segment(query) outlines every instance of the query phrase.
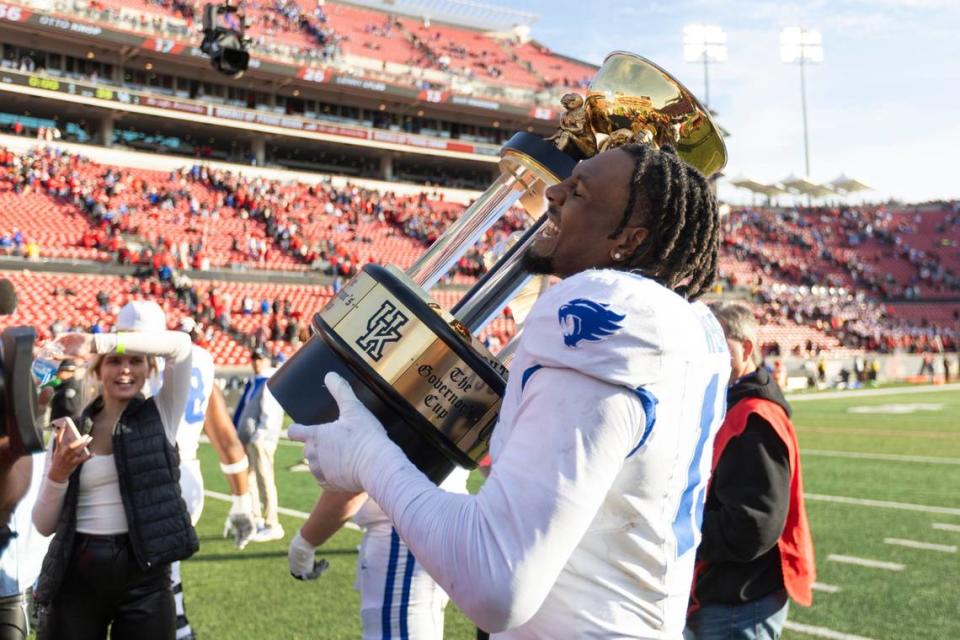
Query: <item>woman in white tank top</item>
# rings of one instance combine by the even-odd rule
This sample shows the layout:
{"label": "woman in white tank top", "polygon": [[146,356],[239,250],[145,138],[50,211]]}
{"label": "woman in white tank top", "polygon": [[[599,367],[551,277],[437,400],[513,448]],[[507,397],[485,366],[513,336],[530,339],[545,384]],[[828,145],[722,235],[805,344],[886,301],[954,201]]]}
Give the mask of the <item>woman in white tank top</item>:
{"label": "woman in white tank top", "polygon": [[[85,409],[80,439],[68,444],[64,439],[65,430],[59,430],[50,442],[44,478],[33,512],[34,524],[44,536],[57,532],[43,567],[50,584],[37,586],[44,608],[38,639],[106,638],[109,627],[112,639],[173,640],[175,625],[174,600],[169,581],[169,561],[148,547],[154,536],[141,521],[143,511],[124,502],[124,486],[127,493],[137,490],[133,457],[118,459],[123,450],[114,451],[115,442],[151,448],[156,441],[158,453],[173,452],[177,430],[189,395],[191,368],[191,343],[186,333],[160,331],[112,334],[68,334],[56,339],[68,356],[91,359],[90,373],[101,388],[98,397]],[[154,426],[158,415],[164,438],[140,442],[116,429],[122,416],[128,425],[146,427],[145,416]],[[165,360],[163,389],[155,396],[145,401],[140,394],[159,357]],[[196,538],[181,500],[185,523],[178,530],[186,542],[177,544],[176,553],[192,553]],[[170,483],[159,479],[172,505],[179,499],[179,486],[170,473]],[[75,501],[66,501],[71,482],[76,483]],[[64,514],[63,509],[73,506],[74,514]]]}

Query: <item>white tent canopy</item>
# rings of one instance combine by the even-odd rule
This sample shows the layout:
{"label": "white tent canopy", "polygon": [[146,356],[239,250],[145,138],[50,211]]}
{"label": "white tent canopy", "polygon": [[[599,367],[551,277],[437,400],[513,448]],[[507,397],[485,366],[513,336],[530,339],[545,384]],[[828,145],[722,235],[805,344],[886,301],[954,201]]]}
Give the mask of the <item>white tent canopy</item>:
{"label": "white tent canopy", "polygon": [[806,177],[802,177],[791,175],[781,181],[782,185],[791,192],[809,196],[815,198],[819,198],[837,194],[837,192],[825,185],[813,181]]}
{"label": "white tent canopy", "polygon": [[863,191],[872,190],[868,185],[854,178],[849,177],[844,174],[842,174],[828,184],[837,192],[847,194]]}
{"label": "white tent canopy", "polygon": [[737,187],[745,189],[753,193],[763,195],[770,197],[786,194],[788,192],[774,184],[765,184],[759,181],[743,176],[731,179],[730,183]]}

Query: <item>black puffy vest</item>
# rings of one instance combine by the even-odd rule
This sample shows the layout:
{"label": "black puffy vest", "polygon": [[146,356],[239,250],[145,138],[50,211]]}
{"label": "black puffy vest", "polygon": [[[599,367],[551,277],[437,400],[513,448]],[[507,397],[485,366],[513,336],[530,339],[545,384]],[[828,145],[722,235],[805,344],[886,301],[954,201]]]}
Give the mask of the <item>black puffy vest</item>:
{"label": "black puffy vest", "polygon": [[[112,438],[114,459],[117,469],[120,492],[128,525],[128,535],[134,556],[142,570],[190,557],[199,549],[199,543],[185,504],[181,496],[179,458],[176,448],[167,440],[161,418],[153,399],[138,397],[131,400],[115,426]],[[40,604],[50,604],[56,596],[71,558],[76,530],[76,511],[79,494],[80,465],[71,475],[56,531],[44,559],[35,599]],[[78,429],[84,435],[92,429],[92,417],[102,409],[102,398],[97,398],[84,412]]]}

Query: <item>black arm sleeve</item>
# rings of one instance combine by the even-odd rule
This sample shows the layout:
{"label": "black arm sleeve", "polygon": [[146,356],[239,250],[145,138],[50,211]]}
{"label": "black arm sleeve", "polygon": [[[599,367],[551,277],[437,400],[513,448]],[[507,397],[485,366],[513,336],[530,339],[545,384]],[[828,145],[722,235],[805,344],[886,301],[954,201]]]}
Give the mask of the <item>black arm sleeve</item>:
{"label": "black arm sleeve", "polygon": [[771,550],[781,535],[789,508],[790,493],[790,471],[787,447],[766,420],[753,413],[748,419],[747,427],[740,436],[729,441],[723,452],[713,476],[707,507],[704,512],[702,542],[699,551],[700,559],[709,562],[748,562]]}

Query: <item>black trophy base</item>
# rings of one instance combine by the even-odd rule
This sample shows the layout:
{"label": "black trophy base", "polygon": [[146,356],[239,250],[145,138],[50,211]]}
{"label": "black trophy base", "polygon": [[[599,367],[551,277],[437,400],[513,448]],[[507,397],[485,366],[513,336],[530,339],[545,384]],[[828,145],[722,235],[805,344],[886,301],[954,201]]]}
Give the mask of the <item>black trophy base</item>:
{"label": "black trophy base", "polygon": [[359,399],[377,418],[384,426],[388,435],[403,451],[409,460],[433,482],[439,485],[457,465],[437,449],[434,443],[413,426],[389,403],[373,390],[384,385],[384,381],[372,372],[359,373],[349,365],[341,350],[333,348],[327,341],[337,337],[331,333],[325,335],[319,332],[306,342],[271,378],[269,387],[286,412],[297,422],[303,424],[321,424],[335,421],[339,416],[339,410],[323,381],[327,372],[335,372],[348,381]]}
{"label": "black trophy base", "polygon": [[[340,412],[323,382],[328,371],[336,372],[349,382],[362,403],[382,422],[389,437],[401,448],[412,463],[438,485],[456,466],[474,468],[484,453],[496,419],[496,410],[506,390],[505,371],[492,355],[481,355],[434,307],[430,301],[411,290],[412,284],[384,267],[370,264],[312,321],[315,334],[269,379],[269,389],[288,414],[301,424],[320,424],[336,420]],[[403,309],[402,322],[405,334],[384,332],[382,342],[372,347],[363,339],[343,337],[359,330],[373,335],[379,327],[376,316],[368,317],[369,309]],[[391,361],[384,349],[394,349],[399,358]],[[435,371],[439,378],[426,384],[427,373]],[[408,362],[399,378],[395,363]],[[458,442],[450,440],[449,433],[457,434]],[[404,390],[403,395],[392,385],[396,384]]]}

